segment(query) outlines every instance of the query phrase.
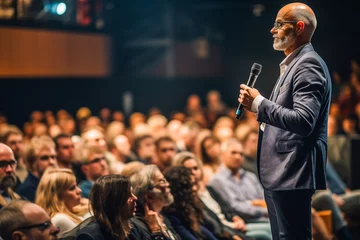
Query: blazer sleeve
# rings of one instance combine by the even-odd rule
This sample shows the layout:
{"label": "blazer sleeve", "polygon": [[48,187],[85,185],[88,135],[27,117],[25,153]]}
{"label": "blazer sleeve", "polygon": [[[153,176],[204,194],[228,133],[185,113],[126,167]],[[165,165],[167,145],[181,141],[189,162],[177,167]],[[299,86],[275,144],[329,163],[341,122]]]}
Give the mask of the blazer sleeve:
{"label": "blazer sleeve", "polygon": [[293,90],[292,94],[293,104],[292,108],[287,108],[269,100],[265,99],[260,103],[257,119],[259,121],[300,135],[304,137],[309,136],[312,132],[316,124],[317,119],[321,110],[324,95],[325,95],[327,87],[327,83],[324,70],[319,61],[316,57],[304,57],[301,63],[294,67],[295,69],[293,75]]}

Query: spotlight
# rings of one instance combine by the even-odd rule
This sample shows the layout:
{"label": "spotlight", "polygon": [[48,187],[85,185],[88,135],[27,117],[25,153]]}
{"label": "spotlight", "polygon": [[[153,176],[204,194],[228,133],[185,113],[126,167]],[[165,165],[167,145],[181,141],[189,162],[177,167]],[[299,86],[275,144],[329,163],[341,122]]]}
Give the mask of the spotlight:
{"label": "spotlight", "polygon": [[64,2],[61,2],[53,4],[52,8],[52,12],[55,14],[59,15],[59,16],[63,15],[66,11],[67,10],[67,6]]}

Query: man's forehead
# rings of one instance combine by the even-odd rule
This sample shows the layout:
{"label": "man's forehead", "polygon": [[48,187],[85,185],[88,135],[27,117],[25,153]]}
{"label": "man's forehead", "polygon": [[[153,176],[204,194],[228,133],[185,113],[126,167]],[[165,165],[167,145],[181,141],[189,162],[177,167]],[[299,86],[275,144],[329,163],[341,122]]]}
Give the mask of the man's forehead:
{"label": "man's forehead", "polygon": [[43,222],[49,220],[50,220],[50,218],[44,209],[43,209],[37,205],[32,203],[27,203],[23,205],[22,210],[23,213],[28,220],[32,221]]}

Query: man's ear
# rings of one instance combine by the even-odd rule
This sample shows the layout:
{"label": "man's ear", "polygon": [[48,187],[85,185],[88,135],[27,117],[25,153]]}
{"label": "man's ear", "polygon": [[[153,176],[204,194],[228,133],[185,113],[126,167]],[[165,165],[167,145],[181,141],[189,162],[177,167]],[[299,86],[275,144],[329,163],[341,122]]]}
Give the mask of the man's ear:
{"label": "man's ear", "polygon": [[305,27],[305,23],[302,21],[298,21],[296,25],[296,29],[297,35],[299,35],[304,31]]}
{"label": "man's ear", "polygon": [[146,194],[145,192],[144,199],[145,197],[145,202],[150,203],[152,202],[153,198],[152,194],[150,193],[152,192],[147,192]]}
{"label": "man's ear", "polygon": [[27,238],[25,234],[23,232],[19,231],[14,231],[12,234],[12,238],[10,239],[15,240],[26,240]]}

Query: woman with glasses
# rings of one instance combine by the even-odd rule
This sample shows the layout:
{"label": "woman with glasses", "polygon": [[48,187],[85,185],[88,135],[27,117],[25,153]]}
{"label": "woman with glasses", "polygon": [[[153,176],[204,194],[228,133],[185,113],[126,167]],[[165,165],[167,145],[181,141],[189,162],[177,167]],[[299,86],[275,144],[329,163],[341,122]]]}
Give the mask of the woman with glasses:
{"label": "woman with glasses", "polygon": [[61,229],[58,235],[60,237],[66,232],[77,226],[81,221],[90,216],[88,208],[87,199],[81,199],[81,189],[76,184],[76,179],[73,173],[70,169],[62,168],[48,168],[45,172],[40,181],[36,194],[36,199],[35,203],[44,209],[49,215],[53,224]]}

